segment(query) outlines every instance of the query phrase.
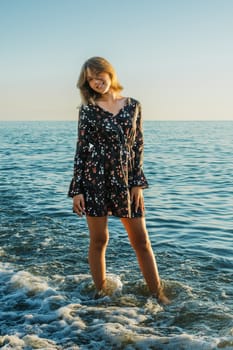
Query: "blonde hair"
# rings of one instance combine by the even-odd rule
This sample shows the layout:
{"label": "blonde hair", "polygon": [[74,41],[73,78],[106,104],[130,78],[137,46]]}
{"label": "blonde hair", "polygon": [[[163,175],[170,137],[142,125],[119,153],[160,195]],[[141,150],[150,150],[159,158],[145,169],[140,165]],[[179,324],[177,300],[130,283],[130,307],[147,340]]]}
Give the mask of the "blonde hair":
{"label": "blonde hair", "polygon": [[92,72],[96,74],[103,73],[103,72],[108,73],[111,79],[111,89],[116,92],[120,92],[123,88],[119,82],[114,68],[113,67],[107,60],[101,57],[92,57],[87,60],[83,65],[81,69],[81,70],[77,84],[77,88],[79,88],[80,92],[81,99],[83,104],[88,104],[86,103],[92,102],[92,103],[101,96],[101,95],[97,93],[90,87],[88,82],[87,79],[87,69],[89,68]]}

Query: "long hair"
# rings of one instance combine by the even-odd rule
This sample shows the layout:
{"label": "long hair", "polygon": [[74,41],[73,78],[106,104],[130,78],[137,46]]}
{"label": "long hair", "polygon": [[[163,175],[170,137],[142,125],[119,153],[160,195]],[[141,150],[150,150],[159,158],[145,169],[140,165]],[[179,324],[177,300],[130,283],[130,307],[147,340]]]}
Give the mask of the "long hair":
{"label": "long hair", "polygon": [[82,67],[81,70],[77,84],[77,88],[79,88],[80,92],[81,99],[83,104],[88,104],[86,103],[92,102],[92,103],[101,96],[101,95],[96,92],[90,87],[88,82],[87,79],[87,69],[89,68],[93,73],[98,74],[103,72],[108,73],[111,79],[111,89],[116,92],[120,92],[123,88],[119,82],[114,68],[113,67],[107,60],[101,57],[92,57],[85,62]]}

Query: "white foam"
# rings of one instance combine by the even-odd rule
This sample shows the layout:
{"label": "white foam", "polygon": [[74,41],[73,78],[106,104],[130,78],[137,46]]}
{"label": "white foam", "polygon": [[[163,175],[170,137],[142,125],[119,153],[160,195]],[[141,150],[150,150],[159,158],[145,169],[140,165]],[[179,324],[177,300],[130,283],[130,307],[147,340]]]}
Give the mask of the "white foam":
{"label": "white foam", "polygon": [[25,344],[23,340],[21,339],[16,335],[8,335],[4,336],[0,336],[0,343],[1,349],[5,350],[6,349],[10,349],[19,350],[23,349],[23,348]]}
{"label": "white foam", "polygon": [[53,341],[46,339],[40,338],[36,335],[26,335],[23,339],[25,347],[30,347],[33,349],[41,349],[52,350],[57,349],[56,343]]}
{"label": "white foam", "polygon": [[0,249],[0,256],[3,256],[1,257],[5,256],[5,251],[1,246]]}
{"label": "white foam", "polygon": [[53,295],[46,298],[46,292],[44,296],[45,297],[42,301],[40,309],[40,312],[46,312],[44,313],[51,311],[51,310],[55,310],[61,307],[62,304],[66,303],[66,300],[64,296],[60,295]]}
{"label": "white foam", "polygon": [[[140,334],[140,331],[136,333],[134,330],[120,323],[106,323],[99,326],[101,327],[94,326],[92,330],[92,339],[104,339],[105,341],[102,345],[101,349],[115,349],[115,348],[131,350],[135,349],[142,350],[156,349],[165,350],[176,350],[180,349],[187,350],[212,350],[217,349],[217,342],[215,341],[210,342],[206,340],[202,339],[198,339],[191,335],[183,334],[178,336],[162,337],[151,333],[152,329],[146,334]],[[96,342],[96,349],[97,347],[97,340]]]}
{"label": "white foam", "polygon": [[104,291],[107,295],[111,296],[113,295],[117,295],[121,293],[123,285],[121,281],[119,276],[112,274],[107,274],[106,281],[106,285]]}
{"label": "white foam", "polygon": [[0,273],[3,274],[8,274],[13,272],[13,270],[12,265],[8,263],[4,263],[0,262]]}
{"label": "white foam", "polygon": [[46,281],[44,281],[41,277],[33,275],[30,273],[26,271],[19,271],[13,275],[10,281],[11,284],[16,288],[21,288],[29,292],[37,294],[38,293],[48,291],[52,293],[54,293],[54,291],[50,288],[49,287]]}
{"label": "white foam", "polygon": [[[50,280],[41,276],[35,276],[27,271],[20,271],[16,272],[9,266],[0,265],[2,269],[1,282],[1,287],[3,299],[0,317],[2,322],[1,329],[3,335],[0,339],[0,347],[4,350],[23,350],[27,349],[62,350],[87,349],[96,349],[107,350],[118,348],[129,350],[139,349],[146,350],[157,348],[163,350],[210,350],[217,349],[217,345],[227,350],[232,349],[233,339],[233,331],[230,327],[224,334],[204,339],[201,335],[187,335],[182,327],[172,326],[174,320],[172,316],[179,314],[189,298],[188,308],[195,309],[198,301],[191,298],[189,292],[183,285],[171,284],[174,289],[175,300],[172,305],[164,309],[154,299],[143,296],[138,298],[137,293],[127,294],[122,292],[122,282],[118,276],[111,274],[107,275],[107,288],[109,301],[107,304],[104,299],[85,304],[85,300],[89,300],[94,290],[93,282],[90,275],[85,274],[64,276],[56,275]],[[79,338],[80,343],[76,344]],[[169,337],[165,335],[169,332]]]}
{"label": "white foam", "polygon": [[50,243],[54,240],[50,237],[46,238],[45,239],[42,243],[41,241],[41,244],[42,247],[47,247],[48,246],[52,244]]}
{"label": "white foam", "polygon": [[69,304],[69,305],[62,307],[57,310],[57,315],[59,319],[61,319],[67,323],[65,324],[72,324],[72,326],[76,328],[83,329],[87,326],[85,324],[79,316],[78,313],[79,309],[83,308],[82,307],[81,305],[77,304]]}

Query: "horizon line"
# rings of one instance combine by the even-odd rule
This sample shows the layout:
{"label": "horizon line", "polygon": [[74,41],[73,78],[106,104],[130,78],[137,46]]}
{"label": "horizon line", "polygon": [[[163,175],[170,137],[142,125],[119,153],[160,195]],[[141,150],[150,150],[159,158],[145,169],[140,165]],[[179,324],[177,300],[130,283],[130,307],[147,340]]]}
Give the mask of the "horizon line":
{"label": "horizon line", "polygon": [[[225,122],[230,121],[228,122],[233,122],[233,119],[189,119],[149,119],[143,118],[143,121],[147,121],[155,122],[153,121],[166,122],[175,122],[179,121],[188,122],[193,122],[197,121],[202,122]],[[0,122],[77,122],[78,120],[78,118],[74,120],[72,119],[28,119],[0,119]]]}

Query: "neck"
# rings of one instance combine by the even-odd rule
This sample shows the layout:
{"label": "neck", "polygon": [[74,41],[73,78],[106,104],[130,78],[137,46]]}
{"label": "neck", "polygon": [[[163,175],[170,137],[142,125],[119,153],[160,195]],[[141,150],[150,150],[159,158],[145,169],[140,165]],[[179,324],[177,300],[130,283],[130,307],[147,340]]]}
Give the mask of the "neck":
{"label": "neck", "polygon": [[110,91],[106,93],[100,96],[102,97],[98,98],[98,101],[109,102],[113,102],[119,98],[119,95],[112,91]]}

